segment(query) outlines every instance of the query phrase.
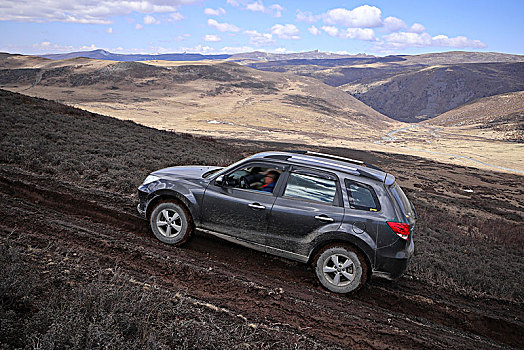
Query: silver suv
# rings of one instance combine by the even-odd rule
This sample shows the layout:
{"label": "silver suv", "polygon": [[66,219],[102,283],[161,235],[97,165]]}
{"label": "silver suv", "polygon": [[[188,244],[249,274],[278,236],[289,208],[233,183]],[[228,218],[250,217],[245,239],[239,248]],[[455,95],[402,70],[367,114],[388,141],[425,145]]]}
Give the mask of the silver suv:
{"label": "silver suv", "polygon": [[138,210],[149,222],[154,235],[163,242],[179,246],[189,240],[195,228],[232,242],[271,254],[306,263],[311,263],[322,286],[333,292],[346,293],[359,290],[372,274],[392,279],[399,277],[405,270],[414,251],[413,236],[416,214],[413,206],[396,182],[394,176],[361,161],[308,151],[266,152],[253,155],[225,168],[202,166],[180,166],[158,170],[148,176],[138,190]]}

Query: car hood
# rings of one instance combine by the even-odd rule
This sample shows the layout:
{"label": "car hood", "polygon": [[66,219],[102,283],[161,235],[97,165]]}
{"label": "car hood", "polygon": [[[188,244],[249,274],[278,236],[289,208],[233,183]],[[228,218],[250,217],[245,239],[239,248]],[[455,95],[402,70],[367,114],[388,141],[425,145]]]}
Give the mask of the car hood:
{"label": "car hood", "polygon": [[203,174],[211,170],[217,169],[221,169],[221,167],[213,166],[178,166],[174,167],[171,167],[158,170],[151,174],[163,178],[176,178],[197,179],[201,179]]}

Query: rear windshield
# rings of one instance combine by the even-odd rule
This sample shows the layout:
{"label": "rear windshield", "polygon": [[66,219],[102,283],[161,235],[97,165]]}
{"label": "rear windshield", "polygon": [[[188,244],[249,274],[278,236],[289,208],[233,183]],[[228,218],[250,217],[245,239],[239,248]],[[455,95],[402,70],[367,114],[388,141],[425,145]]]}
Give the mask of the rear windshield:
{"label": "rear windshield", "polygon": [[408,217],[413,216],[411,205],[408,199],[403,191],[397,183],[396,182],[389,188],[394,197],[401,209],[403,214],[407,216]]}

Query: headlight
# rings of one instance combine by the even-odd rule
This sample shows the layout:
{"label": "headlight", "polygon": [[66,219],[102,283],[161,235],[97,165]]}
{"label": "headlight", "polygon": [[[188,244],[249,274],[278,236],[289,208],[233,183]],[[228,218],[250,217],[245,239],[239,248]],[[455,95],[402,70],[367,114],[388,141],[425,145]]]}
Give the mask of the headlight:
{"label": "headlight", "polygon": [[155,181],[160,180],[160,177],[154,175],[151,175],[147,176],[143,183],[142,184],[142,185],[146,185]]}

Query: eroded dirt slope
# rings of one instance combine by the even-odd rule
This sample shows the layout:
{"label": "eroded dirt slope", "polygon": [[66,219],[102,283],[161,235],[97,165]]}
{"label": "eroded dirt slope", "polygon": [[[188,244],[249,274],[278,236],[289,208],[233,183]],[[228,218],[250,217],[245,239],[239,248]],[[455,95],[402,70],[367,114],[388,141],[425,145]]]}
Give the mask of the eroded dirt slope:
{"label": "eroded dirt slope", "polygon": [[436,292],[421,283],[405,278],[396,284],[374,281],[355,296],[342,296],[326,292],[317,283],[312,272],[306,265],[290,262],[258,253],[217,240],[200,233],[184,248],[175,248],[162,244],[152,237],[145,222],[137,217],[127,198],[107,192],[95,193],[27,173],[13,167],[4,167],[0,172],[0,195],[4,204],[1,209],[3,236],[10,232],[10,239],[21,237],[35,246],[43,248],[51,241],[57,246],[83,256],[88,261],[102,269],[117,266],[140,282],[153,278],[158,285],[175,295],[182,289],[186,295],[242,316],[258,327],[279,328],[294,333],[302,333],[320,342],[344,347],[367,348],[386,348],[390,347],[411,348],[455,348],[459,347],[496,348],[520,344],[523,327],[519,310],[494,300],[475,301],[442,292]]}

